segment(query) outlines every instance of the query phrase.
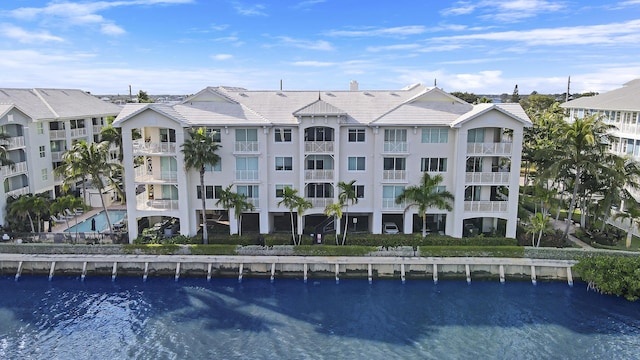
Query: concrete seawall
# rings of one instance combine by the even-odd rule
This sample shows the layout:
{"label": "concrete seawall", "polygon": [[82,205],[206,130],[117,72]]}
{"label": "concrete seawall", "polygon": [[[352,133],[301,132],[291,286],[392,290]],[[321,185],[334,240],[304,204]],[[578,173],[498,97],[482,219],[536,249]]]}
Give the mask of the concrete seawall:
{"label": "concrete seawall", "polygon": [[474,279],[494,279],[503,282],[508,279],[519,280],[558,280],[573,283],[572,266],[577,262],[572,260],[553,260],[518,258],[436,257],[333,257],[307,256],[268,256],[140,255],[10,254],[0,254],[0,272],[4,275],[48,275],[52,277],[57,275],[102,276],[139,276],[145,279],[149,276],[200,277],[239,277],[267,277],[272,279],[286,277],[309,278],[328,277],[338,279],[343,278],[366,278],[370,280],[388,278],[407,279],[465,279],[470,282]]}

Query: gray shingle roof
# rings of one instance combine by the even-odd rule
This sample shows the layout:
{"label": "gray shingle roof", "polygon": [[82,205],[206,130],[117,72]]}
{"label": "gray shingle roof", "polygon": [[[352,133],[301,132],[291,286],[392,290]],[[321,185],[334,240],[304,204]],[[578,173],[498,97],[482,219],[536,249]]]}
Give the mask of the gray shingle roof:
{"label": "gray shingle roof", "polygon": [[103,101],[81,90],[75,89],[24,89],[0,88],[0,103],[9,104],[14,104],[34,120],[47,119],[54,119],[81,118],[93,116],[115,116],[123,109],[117,105]]}
{"label": "gray shingle roof", "polygon": [[591,109],[598,110],[636,111],[640,111],[640,79],[636,79],[627,83],[622,87],[605,93],[590,97],[582,97],[568,102],[561,105],[564,108]]}

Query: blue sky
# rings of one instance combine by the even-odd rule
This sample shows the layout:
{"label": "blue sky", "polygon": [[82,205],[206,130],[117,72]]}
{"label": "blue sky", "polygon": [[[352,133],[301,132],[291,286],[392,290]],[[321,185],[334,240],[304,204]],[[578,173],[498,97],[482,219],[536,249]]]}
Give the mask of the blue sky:
{"label": "blue sky", "polygon": [[355,0],[282,0],[260,1],[212,0],[126,0],[82,1],[2,0],[0,4],[0,87],[46,87],[79,88],[97,94],[126,94],[130,84],[134,92],[144,90],[151,94],[192,94],[207,86],[228,85],[257,90],[278,90],[281,79],[285,90],[348,90],[350,80],[358,80],[361,89],[397,89],[418,82],[431,86],[435,83],[446,91],[467,91],[482,94],[511,93],[517,83],[521,94],[564,92],[571,75],[571,92],[608,91],[640,76],[640,0],[597,1],[497,0],[440,1],[432,0],[367,1]]}

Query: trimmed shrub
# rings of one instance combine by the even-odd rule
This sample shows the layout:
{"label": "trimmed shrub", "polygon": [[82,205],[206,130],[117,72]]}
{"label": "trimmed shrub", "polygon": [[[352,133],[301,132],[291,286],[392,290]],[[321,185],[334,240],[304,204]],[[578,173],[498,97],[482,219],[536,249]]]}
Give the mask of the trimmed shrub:
{"label": "trimmed shrub", "polygon": [[312,245],[303,245],[299,246],[295,246],[294,249],[295,255],[304,256],[365,256],[372,252],[376,252],[376,247],[368,246],[346,246],[326,245],[322,246]]}
{"label": "trimmed shrub", "polygon": [[580,275],[583,280],[588,282],[590,288],[592,288],[604,294],[611,294],[619,296],[623,296],[630,301],[636,301],[640,296],[640,257],[626,257],[598,256],[581,258],[574,268]]}
{"label": "trimmed shrub", "polygon": [[420,256],[427,257],[495,257],[518,258],[524,257],[524,248],[516,246],[425,246],[419,248]]}

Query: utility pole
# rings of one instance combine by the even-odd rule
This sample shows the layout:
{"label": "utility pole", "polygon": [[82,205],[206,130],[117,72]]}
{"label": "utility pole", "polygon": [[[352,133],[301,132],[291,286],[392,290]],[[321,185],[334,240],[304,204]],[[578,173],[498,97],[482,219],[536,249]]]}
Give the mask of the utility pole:
{"label": "utility pole", "polygon": [[569,101],[570,91],[570,77],[569,75],[568,80],[567,86],[566,97],[565,102],[568,102]]}

